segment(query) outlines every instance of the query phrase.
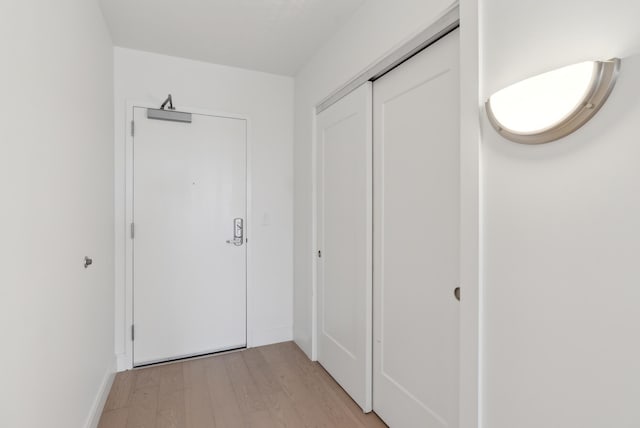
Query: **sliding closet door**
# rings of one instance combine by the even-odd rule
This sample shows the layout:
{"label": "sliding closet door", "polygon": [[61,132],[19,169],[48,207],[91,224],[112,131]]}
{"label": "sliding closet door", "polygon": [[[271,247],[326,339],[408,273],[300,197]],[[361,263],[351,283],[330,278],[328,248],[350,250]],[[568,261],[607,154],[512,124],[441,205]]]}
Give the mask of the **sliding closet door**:
{"label": "sliding closet door", "polygon": [[321,364],[366,412],[371,411],[372,341],[372,156],[372,113],[371,84],[367,83],[317,116],[317,271],[318,359]]}
{"label": "sliding closet door", "polygon": [[459,263],[459,34],[455,31],[379,79],[374,82],[374,385],[374,409],[390,427],[412,428],[453,428],[458,427],[459,307],[453,291],[458,287]]}

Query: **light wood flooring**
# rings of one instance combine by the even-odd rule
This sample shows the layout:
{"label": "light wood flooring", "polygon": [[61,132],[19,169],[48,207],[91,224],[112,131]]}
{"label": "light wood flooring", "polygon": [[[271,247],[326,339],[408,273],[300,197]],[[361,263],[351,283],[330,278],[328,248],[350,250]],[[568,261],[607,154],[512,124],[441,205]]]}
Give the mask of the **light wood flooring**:
{"label": "light wood flooring", "polygon": [[387,426],[373,413],[365,414],[318,363],[311,362],[293,342],[284,343],[203,358],[133,370],[117,374],[100,421],[99,428],[177,428],[294,427],[335,427],[354,428]]}

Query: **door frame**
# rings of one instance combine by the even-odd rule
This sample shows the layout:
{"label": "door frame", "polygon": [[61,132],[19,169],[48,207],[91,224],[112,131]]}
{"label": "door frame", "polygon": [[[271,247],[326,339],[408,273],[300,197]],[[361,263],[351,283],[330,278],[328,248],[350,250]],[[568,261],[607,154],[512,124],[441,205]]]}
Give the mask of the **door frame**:
{"label": "door frame", "polygon": [[477,428],[481,426],[481,393],[482,383],[481,372],[482,324],[481,320],[482,282],[482,236],[481,232],[482,216],[482,185],[480,177],[482,161],[481,150],[481,126],[480,115],[483,111],[480,93],[481,72],[480,67],[479,23],[480,8],[477,3],[455,0],[439,16],[427,23],[412,35],[399,43],[364,70],[350,78],[321,100],[308,113],[312,117],[311,142],[311,247],[308,252],[311,265],[311,359],[317,362],[317,271],[316,267],[317,235],[317,131],[316,114],[367,80],[375,80],[382,71],[389,71],[392,66],[401,62],[416,48],[423,45],[454,21],[460,28],[460,285],[463,291],[460,307],[459,382],[459,428]]}
{"label": "door frame", "polygon": [[[148,102],[137,102],[127,100],[126,106],[125,131],[125,223],[122,232],[125,243],[124,266],[125,282],[124,317],[123,334],[125,345],[125,361],[122,361],[128,371],[134,367],[133,358],[133,344],[131,327],[134,319],[133,292],[133,241],[130,235],[130,225],[133,220],[133,149],[134,137],[131,132],[131,128],[134,116],[134,108],[157,108],[157,105],[152,105]],[[225,118],[245,120],[246,128],[246,215],[245,223],[246,268],[246,347],[250,349],[253,345],[253,338],[256,325],[252,312],[254,279],[250,268],[253,258],[253,254],[249,239],[253,230],[252,201],[252,143],[251,122],[248,115],[211,110],[196,107],[182,106],[181,110],[196,114]],[[122,303],[116,302],[116,308]]]}

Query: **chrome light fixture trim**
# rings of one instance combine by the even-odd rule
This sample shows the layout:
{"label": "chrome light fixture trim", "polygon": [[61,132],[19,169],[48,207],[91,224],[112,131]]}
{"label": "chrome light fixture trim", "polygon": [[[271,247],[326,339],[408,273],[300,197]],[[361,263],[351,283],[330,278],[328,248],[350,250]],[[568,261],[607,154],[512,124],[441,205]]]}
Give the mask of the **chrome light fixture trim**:
{"label": "chrome light fixture trim", "polygon": [[594,61],[591,81],[582,99],[577,103],[575,108],[566,115],[560,121],[550,124],[546,127],[532,132],[522,132],[506,127],[500,122],[491,106],[491,97],[485,102],[485,109],[490,122],[494,129],[502,136],[514,142],[524,144],[544,144],[560,139],[574,132],[588,122],[599,110],[604,104],[613,90],[619,73],[621,62],[617,57],[606,61]]}

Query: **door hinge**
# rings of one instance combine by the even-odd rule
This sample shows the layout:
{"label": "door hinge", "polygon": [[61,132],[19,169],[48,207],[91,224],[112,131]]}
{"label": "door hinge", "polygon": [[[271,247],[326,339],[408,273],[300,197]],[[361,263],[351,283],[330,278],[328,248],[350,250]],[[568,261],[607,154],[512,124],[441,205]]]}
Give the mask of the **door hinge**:
{"label": "door hinge", "polygon": [[318,258],[321,258],[322,257],[322,253],[321,250],[318,250],[317,254],[318,256]]}
{"label": "door hinge", "polygon": [[135,337],[135,329],[133,323],[131,326],[131,340],[134,341]]}
{"label": "door hinge", "polygon": [[130,225],[130,235],[131,239],[134,239],[135,235],[135,226],[133,222]]}
{"label": "door hinge", "polygon": [[131,136],[134,137],[135,131],[135,123],[133,119],[131,122]]}

